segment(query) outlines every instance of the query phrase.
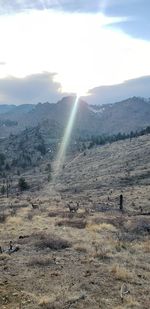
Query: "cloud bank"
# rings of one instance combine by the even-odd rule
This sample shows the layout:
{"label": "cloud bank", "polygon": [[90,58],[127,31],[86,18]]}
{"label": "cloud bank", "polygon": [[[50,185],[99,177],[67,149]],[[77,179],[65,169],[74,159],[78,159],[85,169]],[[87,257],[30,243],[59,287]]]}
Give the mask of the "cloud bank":
{"label": "cloud bank", "polygon": [[[24,78],[18,78],[10,76],[6,78],[0,78],[0,104],[15,104],[17,105],[22,104],[26,104],[30,103],[35,104],[39,102],[46,102],[55,103],[63,97],[63,96],[70,95],[70,93],[61,93],[61,84],[54,82],[55,73],[44,72],[39,74],[30,75]],[[137,96],[149,98],[150,96],[150,76],[145,76],[143,77],[126,81],[123,83],[111,86],[104,86],[98,87],[91,89],[88,96],[83,99],[90,104],[96,104],[100,105],[110,103],[112,103],[123,100],[129,97]]]}
{"label": "cloud bank", "polygon": [[104,86],[93,88],[95,89],[90,90],[90,95],[86,98],[85,98],[88,103],[91,104],[101,105],[102,104],[107,104],[112,103],[123,100],[127,98],[135,96],[140,97],[150,98],[150,76],[145,76],[136,79],[132,79],[120,84],[109,86]]}
{"label": "cloud bank", "polygon": [[61,84],[54,82],[54,80],[55,74],[53,73],[43,72],[45,73],[37,74],[29,75],[29,76],[22,78],[18,78],[11,76],[5,78],[1,78],[0,81],[0,104],[26,104],[30,103],[35,104],[39,102],[47,102],[45,101],[55,102],[59,100],[61,96],[60,91]]}

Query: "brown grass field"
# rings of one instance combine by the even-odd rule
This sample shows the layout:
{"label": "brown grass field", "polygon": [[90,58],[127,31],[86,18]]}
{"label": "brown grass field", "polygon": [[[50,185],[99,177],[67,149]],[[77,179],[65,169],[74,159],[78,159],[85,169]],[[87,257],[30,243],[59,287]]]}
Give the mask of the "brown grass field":
{"label": "brown grass field", "polygon": [[[39,182],[39,190],[30,190],[17,196],[0,197],[0,245],[3,251],[0,255],[0,309],[7,309],[99,309],[150,309],[150,215],[147,215],[150,211],[150,136],[148,135],[130,140],[122,141],[88,150],[74,158],[66,159],[65,167],[54,183],[44,182],[44,175],[37,169],[36,173],[29,172],[24,175],[32,187],[32,182]],[[79,208],[77,212],[70,213],[66,203],[79,204]],[[119,211],[119,194],[124,196],[124,212]],[[13,243],[13,247],[18,246],[19,250],[11,254],[7,252],[11,240]],[[121,297],[121,289],[125,283],[129,291]],[[32,209],[31,201],[37,204],[38,208]]]}

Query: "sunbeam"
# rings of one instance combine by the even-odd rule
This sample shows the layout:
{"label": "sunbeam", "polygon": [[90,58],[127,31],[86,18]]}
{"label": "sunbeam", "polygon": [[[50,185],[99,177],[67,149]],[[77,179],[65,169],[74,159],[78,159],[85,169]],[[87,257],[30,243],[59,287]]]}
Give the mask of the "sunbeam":
{"label": "sunbeam", "polygon": [[54,171],[52,182],[54,184],[56,179],[59,174],[64,163],[66,153],[70,140],[70,138],[72,131],[78,106],[80,96],[78,95],[77,95],[74,103],[73,106],[69,119],[64,135],[62,141],[57,155],[56,160],[54,163],[53,169]]}

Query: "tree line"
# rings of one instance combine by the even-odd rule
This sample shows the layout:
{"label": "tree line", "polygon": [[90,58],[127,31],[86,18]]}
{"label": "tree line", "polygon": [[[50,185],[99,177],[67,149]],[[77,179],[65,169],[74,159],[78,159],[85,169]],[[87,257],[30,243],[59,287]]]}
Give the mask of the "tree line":
{"label": "tree line", "polygon": [[122,140],[128,139],[132,140],[130,139],[138,137],[145,135],[150,134],[150,126],[145,127],[147,128],[140,130],[142,131],[134,131],[136,132],[131,131],[130,133],[121,133],[110,135],[93,135],[89,137],[83,138],[79,138],[79,141],[85,143],[83,142],[88,142],[88,144],[87,148],[89,148],[89,149],[96,145],[105,145],[107,143],[111,143]]}

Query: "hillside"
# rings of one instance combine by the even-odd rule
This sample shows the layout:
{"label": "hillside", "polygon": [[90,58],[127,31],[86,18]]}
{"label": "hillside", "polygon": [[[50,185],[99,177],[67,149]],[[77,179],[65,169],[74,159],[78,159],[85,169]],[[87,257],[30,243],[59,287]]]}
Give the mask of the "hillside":
{"label": "hillside", "polygon": [[[5,309],[47,309],[51,308],[64,309],[74,308],[83,309],[149,309],[150,293],[149,287],[150,273],[149,263],[150,245],[149,235],[150,231],[149,199],[150,179],[150,139],[149,135],[108,144],[101,147],[96,147],[66,158],[65,167],[55,179],[55,171],[52,170],[50,183],[47,179],[47,172],[45,168],[50,161],[46,158],[38,167],[29,169],[20,175],[14,174],[9,189],[9,195],[7,199],[5,194],[0,196],[0,226],[1,238],[0,269],[1,273],[0,286],[0,308]],[[24,177],[29,185],[28,189],[24,191],[18,191],[17,186],[20,176]],[[77,212],[69,212],[68,204],[76,207],[78,202],[79,208]],[[123,194],[123,211],[119,210],[119,195]],[[0,179],[0,187],[6,184],[3,175]],[[9,244],[12,240],[12,248],[14,252],[9,251]],[[125,287],[131,293],[121,293]]]}
{"label": "hillside", "polygon": [[[126,195],[125,207],[129,210],[136,210],[139,206],[143,205],[143,208],[148,211],[150,206],[148,201],[145,201],[141,195],[138,196],[138,191],[142,190],[142,192],[148,193],[150,182],[150,133],[149,135],[140,137],[117,142],[100,147],[96,147],[90,149],[76,157],[73,161],[67,162],[66,166],[61,175],[58,177],[56,186],[63,196],[70,199],[75,198],[84,201],[85,204],[90,202],[95,205],[109,203],[107,199],[109,195],[111,201],[110,204],[114,207],[118,207],[115,203],[115,197],[122,192]],[[130,196],[131,191],[137,192],[137,195],[134,201],[132,199],[132,193]],[[131,203],[134,202],[134,207]]]}
{"label": "hillside", "polygon": [[109,134],[113,133],[115,134],[119,132],[124,133],[128,133],[131,131],[139,131],[146,126],[148,126],[150,122],[150,101],[146,100],[142,98],[133,97],[123,101],[113,104],[104,105],[98,109],[97,108],[97,113],[99,120],[100,118],[101,132],[104,133]]}
{"label": "hillside", "polygon": [[[127,100],[117,103],[100,106],[90,106],[84,101],[80,100],[76,116],[74,128],[74,134],[80,136],[100,134],[115,134],[119,132],[123,133],[127,133],[131,131],[138,131],[150,124],[150,102],[143,99],[134,97]],[[74,101],[74,97],[67,97],[55,104],[45,103],[43,104],[19,106],[14,108],[8,112],[0,115],[0,137],[6,137],[11,133],[16,134],[25,128],[34,127],[48,120],[48,124],[54,121],[61,127],[64,129],[66,127],[72,108]],[[49,125],[47,127],[49,130]]]}
{"label": "hillside", "polygon": [[48,120],[35,127],[26,129],[22,131],[16,135],[11,135],[7,138],[0,140],[0,153],[5,157],[3,166],[0,163],[0,172],[7,172],[7,170],[13,172],[20,169],[23,170],[27,168],[30,169],[40,164],[43,159],[47,158],[52,159],[56,152],[57,146],[59,139],[62,135],[63,131],[59,124],[52,120],[49,124]]}

